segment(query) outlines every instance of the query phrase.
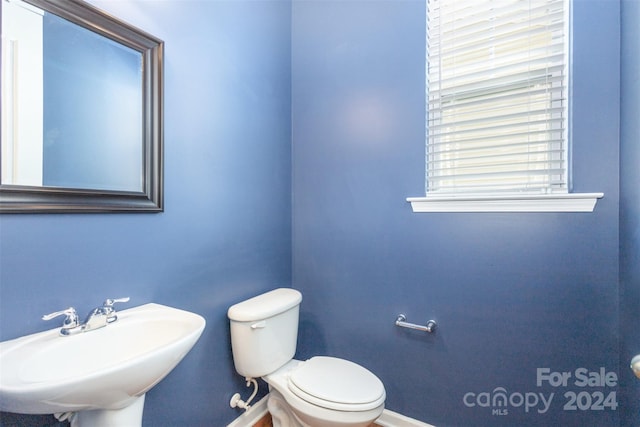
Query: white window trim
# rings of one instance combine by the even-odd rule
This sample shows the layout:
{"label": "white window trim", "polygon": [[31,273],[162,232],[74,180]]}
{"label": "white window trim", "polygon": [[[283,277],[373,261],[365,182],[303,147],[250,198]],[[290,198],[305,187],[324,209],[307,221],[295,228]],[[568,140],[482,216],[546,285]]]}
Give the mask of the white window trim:
{"label": "white window trim", "polygon": [[[405,200],[411,203],[413,212],[593,212],[598,199],[603,197],[604,193],[569,193],[565,187],[564,191],[544,193],[476,193],[440,194],[436,191],[432,192],[427,191],[427,195],[420,197],[410,197]],[[569,177],[565,177],[565,184],[569,186]],[[565,38],[568,34],[567,28],[565,36]]]}
{"label": "white window trim", "polygon": [[413,212],[419,213],[424,212],[593,212],[598,199],[603,197],[605,193],[561,193],[557,194],[549,194],[533,195],[529,194],[517,195],[490,195],[486,196],[472,195],[449,196],[441,197],[436,196],[420,197],[410,197],[405,200],[411,203]]}

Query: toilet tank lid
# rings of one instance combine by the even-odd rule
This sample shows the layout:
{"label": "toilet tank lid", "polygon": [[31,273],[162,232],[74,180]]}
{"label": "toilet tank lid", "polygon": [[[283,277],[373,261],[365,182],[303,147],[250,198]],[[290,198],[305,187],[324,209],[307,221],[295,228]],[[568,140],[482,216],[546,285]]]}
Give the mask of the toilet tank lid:
{"label": "toilet tank lid", "polygon": [[229,319],[235,321],[254,321],[268,318],[281,313],[299,304],[302,300],[302,296],[300,292],[294,289],[288,288],[278,288],[233,305],[228,310],[227,314]]}

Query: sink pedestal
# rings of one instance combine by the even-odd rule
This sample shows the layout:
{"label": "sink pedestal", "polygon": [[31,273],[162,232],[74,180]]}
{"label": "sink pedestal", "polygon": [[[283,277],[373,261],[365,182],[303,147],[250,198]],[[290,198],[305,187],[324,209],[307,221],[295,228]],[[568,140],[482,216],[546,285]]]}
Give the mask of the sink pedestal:
{"label": "sink pedestal", "polygon": [[133,427],[140,427],[142,424],[142,418],[145,398],[145,394],[139,397],[130,405],[124,408],[117,410],[93,410],[81,411],[74,413],[70,420],[71,427],[118,427],[122,426]]}

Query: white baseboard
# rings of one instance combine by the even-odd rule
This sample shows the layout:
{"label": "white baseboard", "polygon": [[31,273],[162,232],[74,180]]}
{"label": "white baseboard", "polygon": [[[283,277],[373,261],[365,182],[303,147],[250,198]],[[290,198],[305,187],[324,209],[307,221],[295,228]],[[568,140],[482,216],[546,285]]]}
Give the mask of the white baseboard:
{"label": "white baseboard", "polygon": [[435,426],[413,419],[387,409],[385,409],[380,417],[376,420],[376,424],[377,424],[383,427],[435,427]]}
{"label": "white baseboard", "polygon": [[[268,394],[259,401],[253,405],[244,413],[226,427],[251,427],[267,414],[267,406]],[[377,424],[383,427],[436,427],[422,422],[405,416],[387,409],[385,409],[380,417],[376,421]]]}

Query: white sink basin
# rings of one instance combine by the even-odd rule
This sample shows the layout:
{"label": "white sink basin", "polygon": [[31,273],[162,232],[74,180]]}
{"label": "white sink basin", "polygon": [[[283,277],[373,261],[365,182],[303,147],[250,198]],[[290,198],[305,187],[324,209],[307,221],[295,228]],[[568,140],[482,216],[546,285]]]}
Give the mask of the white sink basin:
{"label": "white sink basin", "polygon": [[[65,337],[59,336],[59,328],[0,343],[0,411],[30,414],[45,414],[84,411],[120,410],[138,402],[140,420],[144,398],[144,394],[168,374],[190,350],[202,334],[206,320],[197,314],[161,305],[152,303],[118,312],[118,320],[103,328]],[[94,419],[92,424],[101,423]]]}

